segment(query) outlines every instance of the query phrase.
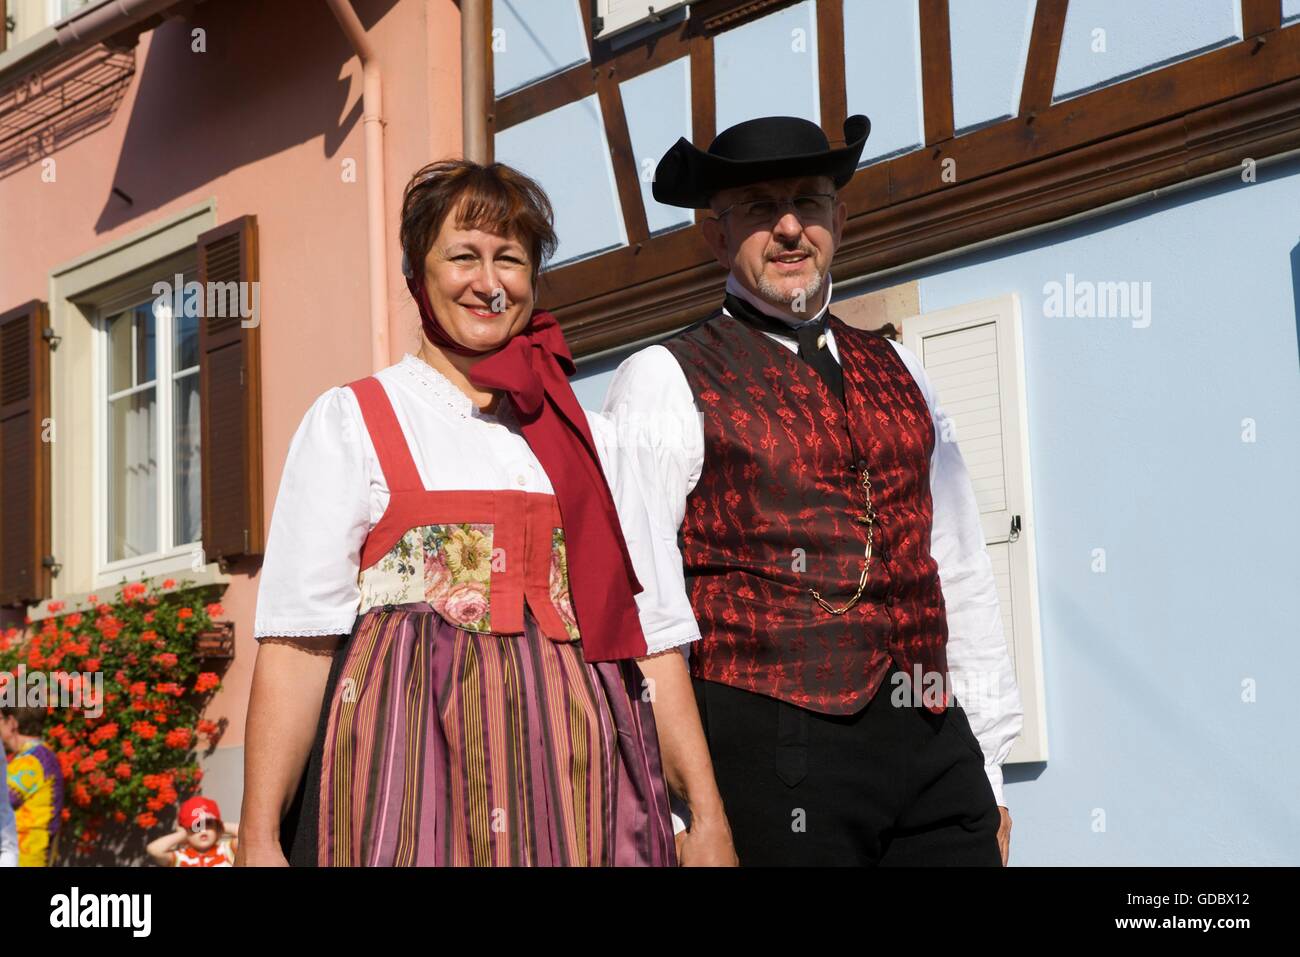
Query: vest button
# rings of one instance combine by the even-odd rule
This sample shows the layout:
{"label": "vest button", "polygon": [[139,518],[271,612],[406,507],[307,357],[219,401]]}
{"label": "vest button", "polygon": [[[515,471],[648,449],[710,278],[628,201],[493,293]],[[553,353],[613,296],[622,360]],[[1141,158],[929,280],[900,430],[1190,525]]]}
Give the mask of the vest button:
{"label": "vest button", "polygon": [[384,604],[383,608],[385,612],[393,612],[395,609],[395,605],[390,603],[391,604]]}
{"label": "vest button", "polygon": [[861,472],[866,471],[868,467],[868,462],[864,459],[859,459],[856,465],[857,471]]}

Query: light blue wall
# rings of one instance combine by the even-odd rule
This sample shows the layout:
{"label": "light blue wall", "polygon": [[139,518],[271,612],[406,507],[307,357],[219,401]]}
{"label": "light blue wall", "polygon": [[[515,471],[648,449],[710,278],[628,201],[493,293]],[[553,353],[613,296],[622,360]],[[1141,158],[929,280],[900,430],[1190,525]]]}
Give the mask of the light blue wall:
{"label": "light blue wall", "polygon": [[1241,37],[1240,0],[1180,0],[1175,5],[1158,0],[1071,0],[1067,12],[1054,89],[1054,99],[1067,98],[1229,43]]}
{"label": "light blue wall", "polygon": [[959,134],[1018,114],[1022,83],[1036,5],[1034,0],[949,0],[950,40],[952,59],[954,127]]}
{"label": "light blue wall", "polygon": [[634,350],[624,350],[616,354],[593,361],[581,361],[575,377],[570,381],[583,408],[600,411],[614,371],[619,363]]}
{"label": "light blue wall", "polygon": [[[1022,304],[1050,758],[1046,765],[1007,769],[1007,796],[1016,823],[1016,861],[1023,864],[1300,864],[1300,767],[1295,740],[1294,677],[1300,670],[1300,632],[1292,609],[1300,576],[1300,378],[1296,319],[1300,285],[1300,218],[1282,212],[1300,209],[1300,163],[1261,170],[1259,183],[1209,186],[919,273],[922,309],[928,311],[1015,291]],[[1146,329],[1127,319],[1044,318],[1043,287],[1070,272],[1079,280],[1150,282],[1153,309]],[[1107,572],[1091,571],[1094,548],[1106,549]],[[1256,422],[1257,442],[1242,442],[1242,419]],[[1243,704],[1241,685],[1256,681],[1258,702]],[[1091,831],[1095,808],[1106,811],[1106,833]]]}
{"label": "light blue wall", "polygon": [[[1300,669],[1300,631],[1293,610],[1300,574],[1300,344],[1300,217],[1300,161],[1259,170],[1259,182],[1213,184],[917,271],[925,312],[1014,291],[1022,305],[1050,762],[1006,768],[1007,798],[1014,817],[1013,861],[1022,865],[1300,864],[1300,779],[1292,689]],[[1044,317],[1044,287],[1069,273],[1078,281],[1151,282],[1151,320]],[[607,360],[584,369],[578,392],[586,407],[598,408],[614,362]],[[1242,442],[1242,419],[1254,419],[1257,441]],[[1105,548],[1106,573],[1091,571],[1096,548]],[[1242,682],[1255,681],[1257,702],[1242,702]],[[1105,833],[1093,832],[1095,809],[1105,811]]]}

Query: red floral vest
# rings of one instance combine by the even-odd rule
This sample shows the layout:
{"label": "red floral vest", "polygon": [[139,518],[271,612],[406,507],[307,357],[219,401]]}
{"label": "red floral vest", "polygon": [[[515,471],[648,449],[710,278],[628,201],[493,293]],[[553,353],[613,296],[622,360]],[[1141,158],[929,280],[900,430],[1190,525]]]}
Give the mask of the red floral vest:
{"label": "red floral vest", "polygon": [[[894,661],[911,679],[918,664],[928,685],[940,677],[947,689],[947,622],[937,567],[930,554],[932,506],[929,482],[935,427],[923,394],[889,340],[830,319],[845,377],[845,405],[829,392],[814,369],[793,351],[732,317],[720,313],[663,343],[681,365],[703,418],[705,449],[702,476],[690,495],[679,537],[692,605],[703,636],[691,649],[691,674],[828,714],[851,714],[868,704]],[[876,521],[868,583],[861,599],[843,616],[826,612],[809,593],[814,588],[835,608],[844,605],[858,588],[866,539],[861,468],[869,468]],[[935,713],[947,707],[943,703],[926,702]]]}

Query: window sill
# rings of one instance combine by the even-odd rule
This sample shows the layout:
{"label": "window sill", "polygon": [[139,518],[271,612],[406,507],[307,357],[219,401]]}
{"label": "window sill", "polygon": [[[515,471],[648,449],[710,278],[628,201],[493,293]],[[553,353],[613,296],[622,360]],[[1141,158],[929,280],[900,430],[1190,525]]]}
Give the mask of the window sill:
{"label": "window sill", "polygon": [[194,567],[196,558],[202,558],[202,542],[194,542],[169,551],[156,553],[146,557],[126,559],[100,567],[91,581],[95,588],[101,590],[118,588],[124,580],[128,582],[153,578],[159,579],[197,573]]}
{"label": "window sill", "polygon": [[[128,578],[128,581],[138,581],[151,588],[157,586],[166,594],[198,587],[217,584],[229,584],[231,576],[220,571],[218,563],[213,562],[196,571],[186,566],[175,571],[163,572],[141,578]],[[28,608],[28,616],[32,623],[90,606],[88,598],[93,594],[102,601],[115,595],[120,585],[116,583],[94,590],[50,599]],[[178,583],[175,588],[161,589],[161,583],[169,578],[175,579]],[[49,610],[50,602],[61,604],[57,613]],[[182,580],[187,582],[180,586]]]}

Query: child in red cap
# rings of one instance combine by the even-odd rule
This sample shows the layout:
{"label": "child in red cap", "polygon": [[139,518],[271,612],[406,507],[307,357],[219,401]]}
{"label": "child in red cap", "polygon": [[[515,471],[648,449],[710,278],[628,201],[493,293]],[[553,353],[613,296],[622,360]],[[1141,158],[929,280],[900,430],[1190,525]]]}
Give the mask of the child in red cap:
{"label": "child in red cap", "polygon": [[163,866],[186,867],[233,867],[237,843],[238,823],[223,824],[217,803],[209,798],[194,796],[182,803],[179,813],[177,830],[150,843],[147,849],[151,859]]}

